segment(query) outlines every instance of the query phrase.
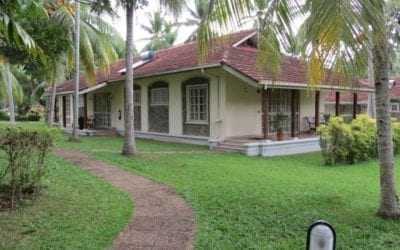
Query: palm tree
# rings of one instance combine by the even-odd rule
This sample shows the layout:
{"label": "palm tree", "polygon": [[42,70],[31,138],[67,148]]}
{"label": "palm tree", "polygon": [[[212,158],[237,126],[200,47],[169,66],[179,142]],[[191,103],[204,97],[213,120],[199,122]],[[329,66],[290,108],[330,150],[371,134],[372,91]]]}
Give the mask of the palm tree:
{"label": "palm tree", "polygon": [[[137,153],[134,132],[134,92],[133,88],[134,84],[133,73],[133,55],[134,51],[133,36],[133,19],[136,9],[143,7],[149,3],[145,0],[119,0],[118,3],[125,9],[126,13],[127,26],[126,35],[126,42],[125,65],[126,69],[125,90],[125,101],[124,124],[124,144],[122,150],[122,155],[131,156]],[[184,0],[176,0],[172,1],[164,0],[160,0],[160,5],[164,7],[175,15],[180,13]],[[95,4],[94,8],[100,6],[98,10],[101,10],[102,6],[111,6],[110,0],[99,0],[94,3]]]}
{"label": "palm tree", "polygon": [[[119,44],[122,39],[114,28],[97,15],[92,12],[89,5],[81,5],[80,0],[72,2],[52,2],[48,4],[47,8],[51,14],[52,21],[57,22],[69,30],[70,40],[74,41],[73,46],[67,48],[63,58],[57,59],[68,63],[64,64],[68,66],[71,62],[71,58],[74,58],[74,79],[75,83],[73,117],[73,130],[72,139],[76,141],[79,137],[78,133],[79,93],[79,82],[80,70],[82,68],[89,83],[95,82],[95,75],[96,67],[108,69],[109,65],[119,57],[114,47],[114,44]],[[51,101],[51,110],[54,110],[54,102]],[[51,100],[55,100],[54,99],[55,94],[53,89]],[[58,69],[52,68],[53,71]]]}
{"label": "palm tree", "polygon": [[[378,215],[384,218],[400,218],[400,208],[396,192],[392,135],[389,108],[389,68],[390,62],[387,17],[392,15],[386,11],[387,2],[379,0],[362,0],[344,1],[318,0],[306,0],[301,7],[302,12],[307,14],[305,23],[306,27],[303,43],[303,54],[309,66],[309,76],[311,84],[319,84],[324,78],[326,68],[344,75],[349,79],[359,74],[367,65],[367,48],[372,42],[373,52],[374,70],[378,132],[378,150],[380,169],[381,197]],[[274,65],[273,71],[279,70],[281,52],[290,45],[293,40],[291,36],[292,18],[299,6],[299,2],[294,0],[271,0],[266,2],[265,9],[262,14],[259,44],[261,62],[266,63]],[[228,26],[232,20],[237,21],[250,13],[251,8],[256,0],[214,0],[209,2],[209,13],[198,33],[198,43],[202,55],[206,55],[208,43],[212,37],[211,29],[216,25]],[[359,39],[364,36],[372,39]]]}
{"label": "palm tree", "polygon": [[79,121],[78,122],[79,106],[79,101],[80,79],[80,20],[81,22],[80,15],[80,4],[79,0],[75,0],[75,16],[74,21],[75,25],[74,32],[74,59],[75,63],[74,64],[75,68],[74,77],[75,86],[74,90],[74,94],[73,117],[73,125],[72,138],[70,139],[77,140],[79,139],[78,129],[78,125]]}
{"label": "palm tree", "polygon": [[67,58],[64,54],[63,54],[54,60],[51,60],[52,65],[50,67],[48,73],[47,82],[51,83],[50,84],[51,90],[52,90],[50,98],[50,104],[48,116],[48,123],[51,127],[53,125],[55,112],[56,95],[57,83],[59,83],[65,80],[65,76],[68,71],[69,71],[68,67],[68,63],[66,62]]}
{"label": "palm tree", "polygon": [[187,42],[195,41],[197,36],[198,31],[202,24],[206,18],[209,11],[208,12],[209,5],[209,1],[207,0],[195,0],[194,3],[194,8],[190,7],[187,3],[186,1],[185,5],[185,9],[190,13],[190,17],[189,17],[183,22],[177,24],[190,27],[194,27],[194,28],[193,32],[189,35],[186,41]]}
{"label": "palm tree", "polygon": [[[16,15],[26,6],[22,6],[19,1],[6,1],[0,0],[0,46],[5,47],[10,46],[14,48],[16,47],[28,50],[32,53],[36,45],[30,36],[23,28],[18,22]],[[17,86],[17,82],[11,71],[11,67],[9,62],[9,58],[3,53],[0,52],[0,82],[6,83],[7,89],[8,103],[8,107],[10,114],[10,123],[13,124],[15,123],[15,113],[14,98],[13,89]]]}
{"label": "palm tree", "polygon": [[13,105],[16,103],[21,103],[23,99],[24,95],[23,90],[18,80],[15,76],[11,65],[8,63],[0,63],[0,100],[8,100],[8,104],[10,115],[10,122],[13,123],[15,122],[15,118]]}
{"label": "palm tree", "polygon": [[168,22],[162,15],[160,11],[157,11],[152,14],[148,14],[149,21],[150,25],[140,25],[146,32],[150,34],[150,38],[142,39],[150,42],[145,46],[144,50],[152,50],[154,51],[172,46],[175,41],[177,37],[177,32],[174,28],[174,25]]}

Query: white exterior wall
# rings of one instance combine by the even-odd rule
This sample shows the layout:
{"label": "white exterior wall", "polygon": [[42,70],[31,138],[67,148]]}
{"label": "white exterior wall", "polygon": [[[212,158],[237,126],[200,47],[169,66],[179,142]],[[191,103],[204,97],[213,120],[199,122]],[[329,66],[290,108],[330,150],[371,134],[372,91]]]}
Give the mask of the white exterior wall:
{"label": "white exterior wall", "polygon": [[238,79],[228,75],[225,79],[225,88],[226,94],[224,122],[225,124],[223,137],[231,137],[247,135],[262,135],[262,123],[261,119],[262,115],[261,106],[261,92],[256,90],[258,89]]}
{"label": "white exterior wall", "polygon": [[[315,91],[313,90],[301,90],[300,93],[300,130],[301,132],[306,131],[310,130],[309,129],[308,125],[305,120],[305,117],[314,117],[315,115]],[[319,109],[320,115],[324,114],[325,112],[325,103],[324,101],[326,97],[329,93],[325,91],[320,91],[320,98]]]}
{"label": "white exterior wall", "polygon": [[[111,110],[111,124],[112,128],[117,128],[115,129],[123,128],[124,126],[124,118],[123,120],[124,114],[124,87],[123,82],[119,82],[117,83],[113,83],[110,87],[109,85],[107,90],[112,94],[111,99],[112,97]],[[121,118],[119,121],[119,111],[121,111]]]}
{"label": "white exterior wall", "polygon": [[182,79],[182,78],[177,77],[173,77],[171,76],[167,81],[169,84],[169,134],[174,136],[178,135],[182,135],[183,131],[182,97],[181,85]]}
{"label": "white exterior wall", "polygon": [[56,96],[58,104],[58,117],[57,117],[59,122],[59,126],[62,126],[63,118],[62,102],[62,96]]}

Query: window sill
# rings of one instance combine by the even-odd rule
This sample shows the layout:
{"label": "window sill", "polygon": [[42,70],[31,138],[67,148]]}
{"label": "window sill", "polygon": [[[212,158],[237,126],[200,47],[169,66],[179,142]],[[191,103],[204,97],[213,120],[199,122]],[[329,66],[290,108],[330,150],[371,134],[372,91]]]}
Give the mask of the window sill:
{"label": "window sill", "polygon": [[202,122],[191,121],[187,121],[186,123],[185,121],[185,124],[192,125],[209,125],[208,121]]}

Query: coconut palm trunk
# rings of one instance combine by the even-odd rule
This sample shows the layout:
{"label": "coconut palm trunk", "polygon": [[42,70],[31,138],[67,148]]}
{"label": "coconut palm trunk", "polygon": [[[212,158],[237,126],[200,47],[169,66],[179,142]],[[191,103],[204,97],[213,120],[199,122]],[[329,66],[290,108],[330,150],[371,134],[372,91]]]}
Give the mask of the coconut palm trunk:
{"label": "coconut palm trunk", "polygon": [[54,81],[52,81],[52,92],[50,98],[50,107],[48,119],[48,125],[51,126],[53,125],[54,121],[55,109],[56,91],[56,86]]}
{"label": "coconut palm trunk", "polygon": [[[390,104],[389,85],[389,62],[390,58],[389,54],[387,33],[380,31],[378,27],[384,27],[384,25],[377,25],[374,28],[373,41],[374,48],[373,51],[373,58],[375,81],[375,96],[377,128],[377,138],[378,153],[380,168],[380,181],[381,193],[380,206],[378,211],[378,215],[384,218],[400,218],[400,210],[398,198],[396,192],[394,157],[393,146],[393,142],[390,111],[389,108]],[[383,5],[382,7],[382,14],[383,12]]]}
{"label": "coconut palm trunk", "polygon": [[134,86],[133,71],[133,26],[134,10],[134,6],[133,2],[126,6],[127,29],[126,40],[126,54],[125,65],[126,69],[125,90],[125,96],[124,127],[124,143],[122,153],[124,155],[130,156],[136,154],[136,144],[134,134],[134,92],[133,84]]}
{"label": "coconut palm trunk", "polygon": [[8,110],[10,114],[9,116],[10,120],[9,120],[11,124],[15,124],[15,109],[14,102],[13,89],[13,85],[10,66],[7,62],[5,65],[5,71],[7,86],[8,104]]}
{"label": "coconut palm trunk", "polygon": [[80,54],[79,56],[80,50],[80,4],[79,0],[75,0],[76,13],[75,14],[75,74],[74,78],[75,84],[74,98],[73,113],[73,128],[72,137],[75,141],[79,139],[78,129],[79,127],[78,123],[79,109],[79,90],[80,86],[79,82],[80,78]]}

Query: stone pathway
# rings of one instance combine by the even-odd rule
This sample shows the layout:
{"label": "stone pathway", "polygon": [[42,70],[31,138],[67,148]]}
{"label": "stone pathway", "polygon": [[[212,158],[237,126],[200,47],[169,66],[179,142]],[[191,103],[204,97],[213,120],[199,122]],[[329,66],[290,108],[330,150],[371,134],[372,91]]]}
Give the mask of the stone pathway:
{"label": "stone pathway", "polygon": [[55,154],[105,180],[124,191],[129,193],[135,204],[135,209],[134,216],[126,227],[113,242],[113,249],[151,249],[153,250],[160,249],[182,250],[193,249],[193,244],[195,232],[195,222],[192,210],[181,197],[177,195],[173,189],[165,185],[157,183],[143,177],[136,175],[100,161],[94,160],[85,154],[74,150],[56,149]]}

